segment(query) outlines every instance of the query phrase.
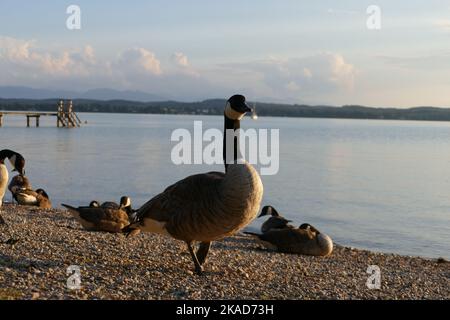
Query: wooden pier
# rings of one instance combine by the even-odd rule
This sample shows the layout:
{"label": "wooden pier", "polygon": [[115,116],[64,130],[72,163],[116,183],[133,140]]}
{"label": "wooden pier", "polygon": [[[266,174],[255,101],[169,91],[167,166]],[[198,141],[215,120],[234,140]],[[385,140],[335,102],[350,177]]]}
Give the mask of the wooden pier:
{"label": "wooden pier", "polygon": [[62,99],[58,104],[57,108],[57,112],[42,112],[20,111],[0,111],[0,128],[3,124],[3,117],[7,115],[10,116],[26,116],[26,121],[27,127],[30,127],[31,119],[35,118],[35,126],[38,127],[40,126],[40,116],[47,116],[56,117],[56,123],[57,127],[72,128],[81,126],[81,121],[77,115],[73,110],[73,104],[71,100],[68,100],[66,106]]}

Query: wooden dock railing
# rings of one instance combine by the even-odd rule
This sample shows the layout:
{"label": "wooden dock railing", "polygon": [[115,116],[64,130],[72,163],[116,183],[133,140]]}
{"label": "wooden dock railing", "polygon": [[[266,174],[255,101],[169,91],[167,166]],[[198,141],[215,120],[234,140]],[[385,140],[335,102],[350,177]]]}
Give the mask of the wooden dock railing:
{"label": "wooden dock railing", "polygon": [[73,110],[73,105],[72,100],[67,100],[67,107],[65,107],[64,101],[60,100],[57,107],[57,112],[42,112],[20,111],[0,111],[0,128],[3,124],[3,117],[7,115],[19,115],[26,116],[27,120],[27,127],[30,127],[30,119],[35,118],[35,126],[38,127],[40,126],[40,116],[52,116],[56,117],[57,121],[57,127],[73,128],[81,126],[81,121],[77,114]]}

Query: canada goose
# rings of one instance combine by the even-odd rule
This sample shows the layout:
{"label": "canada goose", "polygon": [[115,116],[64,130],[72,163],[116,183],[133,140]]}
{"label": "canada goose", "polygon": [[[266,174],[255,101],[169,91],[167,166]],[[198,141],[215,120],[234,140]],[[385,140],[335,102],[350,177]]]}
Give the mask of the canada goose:
{"label": "canada goose", "polygon": [[101,204],[97,201],[95,200],[91,201],[89,207],[97,207],[113,209],[121,209],[126,212],[130,219],[130,221],[134,221],[136,210],[133,210],[131,206],[131,201],[130,197],[126,196],[122,196],[120,200],[119,204],[112,202],[108,201]]}
{"label": "canada goose", "polygon": [[[1,210],[3,202],[3,198],[6,191],[6,187],[8,182],[9,176],[7,168],[1,160],[0,158],[0,213],[1,211]],[[3,219],[0,214],[0,224],[5,224],[5,223],[4,219]]]}
{"label": "canada goose", "polygon": [[273,229],[295,228],[293,226],[288,223],[293,221],[289,220],[288,220],[281,216],[279,214],[275,208],[271,206],[265,206],[262,210],[260,216],[259,214],[258,218],[266,215],[270,215],[271,217],[261,225],[261,233],[265,233]]}
{"label": "canada goose", "polygon": [[315,228],[309,224],[302,224],[299,228],[275,229],[269,231],[263,234],[258,234],[250,232],[243,232],[258,238],[264,246],[270,249],[285,253],[292,253],[319,256],[326,256],[330,255],[333,249],[333,244],[332,240],[328,235],[321,233]]}
{"label": "canada goose", "polygon": [[[226,147],[226,134],[234,133],[240,126],[240,121],[250,109],[245,102],[245,97],[241,95],[234,95],[227,102],[224,112],[224,143],[223,154],[225,165],[225,173],[219,172],[211,172],[189,176],[168,187],[137,210],[137,222],[131,225],[126,231],[131,235],[137,230],[164,234],[185,242],[195,265],[195,273],[202,274],[202,265],[205,261],[211,242],[233,234],[247,225],[257,216],[263,193],[263,186],[257,171],[247,162],[237,157],[238,139],[233,138],[233,146]],[[193,245],[196,240],[201,242],[198,251],[194,252]],[[234,157],[229,157],[232,150],[226,151],[234,147]]]}
{"label": "canada goose", "polygon": [[0,163],[4,163],[4,161],[7,157],[13,167],[13,172],[16,171],[20,174],[25,175],[25,171],[24,169],[25,165],[25,161],[24,157],[20,154],[11,150],[7,149],[5,149],[0,151]]}
{"label": "canada goose", "polygon": [[9,177],[8,170],[4,163],[1,162],[1,158],[0,160],[0,208],[1,208],[3,201],[4,194],[5,194],[8,181]]}
{"label": "canada goose", "polygon": [[31,190],[33,188],[32,187],[29,180],[26,176],[19,174],[12,178],[11,181],[8,186],[8,189],[11,193],[13,200],[17,201],[16,194],[19,191],[25,189]]}
{"label": "canada goose", "polygon": [[21,174],[24,174],[25,159],[18,153],[8,149],[0,150],[0,208],[1,208],[6,190],[9,178],[9,174],[6,166],[4,161],[7,157],[13,167],[13,171],[17,171]]}
{"label": "canada goose", "polygon": [[86,230],[91,231],[104,231],[114,233],[119,233],[123,231],[121,230],[130,224],[128,216],[121,206],[115,208],[99,206],[97,201],[92,201],[90,206],[80,207],[76,208],[66,204],[62,204],[62,206],[66,207],[69,211]]}
{"label": "canada goose", "polygon": [[43,209],[48,209],[52,208],[52,204],[47,193],[42,189],[37,189],[36,191],[28,189],[21,189],[15,193],[15,197],[19,205],[36,206]]}

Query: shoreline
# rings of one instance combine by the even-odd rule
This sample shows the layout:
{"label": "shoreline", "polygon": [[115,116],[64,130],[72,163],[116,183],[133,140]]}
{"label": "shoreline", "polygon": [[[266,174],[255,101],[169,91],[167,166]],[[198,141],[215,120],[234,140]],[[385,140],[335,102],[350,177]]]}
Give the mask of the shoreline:
{"label": "shoreline", "polygon": [[[205,273],[201,277],[192,273],[193,266],[184,243],[162,236],[150,234],[140,234],[127,240],[124,235],[85,231],[66,211],[60,209],[42,210],[38,208],[5,204],[0,213],[9,226],[0,225],[0,300],[5,299],[450,299],[450,262],[443,260],[405,256],[337,246],[329,257],[318,257],[294,255],[271,252],[264,249],[251,237],[238,234],[213,243],[212,250],[204,267]],[[81,274],[81,290],[71,290],[67,288],[67,268],[72,265],[79,265]],[[380,267],[381,289],[369,289],[366,283],[371,274],[367,273],[368,267],[373,265]]]}

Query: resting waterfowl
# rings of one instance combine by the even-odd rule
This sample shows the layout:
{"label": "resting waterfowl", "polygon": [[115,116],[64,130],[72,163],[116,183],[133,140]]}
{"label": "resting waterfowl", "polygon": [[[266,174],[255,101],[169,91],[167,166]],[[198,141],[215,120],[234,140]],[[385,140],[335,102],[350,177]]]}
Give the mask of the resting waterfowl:
{"label": "resting waterfowl", "polygon": [[5,195],[7,184],[8,186],[9,175],[8,170],[5,164],[5,159],[8,158],[10,162],[13,167],[13,171],[17,171],[21,174],[24,174],[25,159],[18,153],[8,149],[0,150],[0,208],[2,207],[4,195]]}
{"label": "resting waterfowl", "polygon": [[131,201],[130,197],[126,196],[122,196],[120,200],[119,204],[112,202],[108,201],[101,204],[97,201],[95,200],[91,201],[90,205],[88,206],[93,207],[97,207],[115,209],[121,209],[126,212],[129,217],[129,221],[134,221],[135,217],[136,210],[133,210],[131,205]]}
{"label": "resting waterfowl", "polygon": [[263,234],[258,234],[250,232],[244,232],[255,237],[266,247],[273,250],[285,253],[291,253],[307,255],[322,256],[326,256],[330,255],[333,249],[333,242],[329,236],[320,232],[315,228],[309,224],[302,224],[299,228],[275,229],[269,231]]}
{"label": "resting waterfowl", "polygon": [[26,176],[19,174],[12,178],[11,181],[8,186],[8,189],[11,193],[13,201],[14,199],[17,203],[18,201],[16,195],[20,190],[32,190],[32,188],[31,184],[29,180]]}
{"label": "resting waterfowl", "polygon": [[271,217],[261,225],[261,233],[265,233],[273,229],[278,229],[293,228],[295,227],[291,225],[288,223],[293,221],[289,220],[288,220],[281,216],[280,215],[274,207],[270,206],[265,206],[262,210],[260,216],[259,214],[258,218],[266,215],[270,215]]}
{"label": "resting waterfowl", "polygon": [[[240,129],[240,121],[250,109],[245,102],[245,97],[241,95],[234,95],[227,102],[224,112],[224,141],[223,156],[225,160],[225,173],[219,172],[211,172],[193,175],[175,183],[153,198],[136,211],[138,223],[133,224],[126,230],[132,234],[136,230],[164,234],[185,242],[195,265],[196,274],[202,274],[202,265],[205,261],[210,247],[211,242],[233,234],[250,223],[258,214],[263,193],[263,186],[260,178],[254,167],[244,160],[238,158],[238,141],[236,137],[230,136],[232,144],[226,144],[226,134],[235,134],[235,130]],[[200,241],[199,251],[194,252],[193,245],[195,241]]]}
{"label": "resting waterfowl", "polygon": [[23,205],[34,206],[44,209],[48,209],[52,208],[52,204],[46,191],[42,189],[37,189],[36,191],[28,189],[23,189],[16,192],[15,197],[19,205]]}
{"label": "resting waterfowl", "polygon": [[91,206],[93,203],[92,201],[90,206],[82,207],[76,208],[66,204],[62,204],[62,206],[66,207],[69,211],[83,227],[85,229],[89,231],[104,231],[114,233],[119,233],[123,231],[121,230],[130,224],[128,216],[126,212],[121,207],[117,208],[113,208],[100,206]]}

